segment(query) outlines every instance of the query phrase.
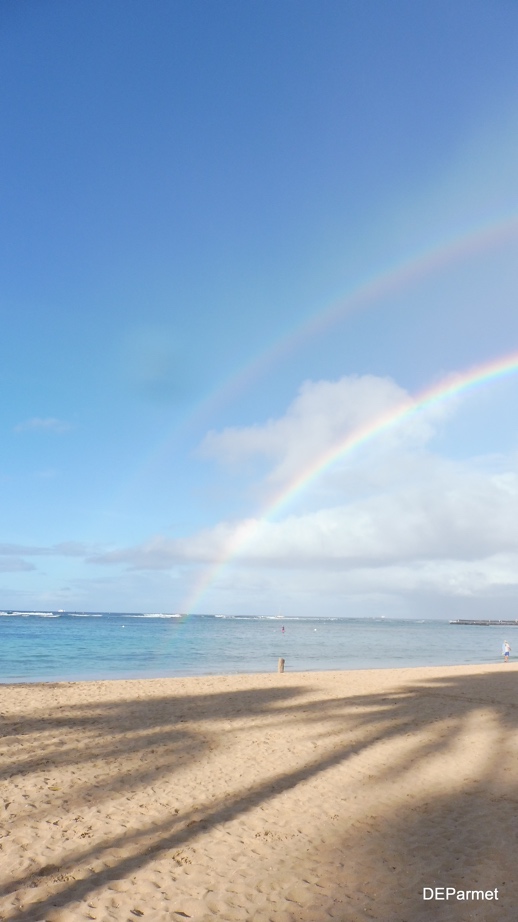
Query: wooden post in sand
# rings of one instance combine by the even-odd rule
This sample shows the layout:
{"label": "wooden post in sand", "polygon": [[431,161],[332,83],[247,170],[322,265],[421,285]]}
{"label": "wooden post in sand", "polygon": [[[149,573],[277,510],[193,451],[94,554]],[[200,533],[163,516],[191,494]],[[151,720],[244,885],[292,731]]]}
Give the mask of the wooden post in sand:
{"label": "wooden post in sand", "polygon": [[280,673],[284,673],[285,659],[283,658],[279,658],[278,663],[278,672]]}

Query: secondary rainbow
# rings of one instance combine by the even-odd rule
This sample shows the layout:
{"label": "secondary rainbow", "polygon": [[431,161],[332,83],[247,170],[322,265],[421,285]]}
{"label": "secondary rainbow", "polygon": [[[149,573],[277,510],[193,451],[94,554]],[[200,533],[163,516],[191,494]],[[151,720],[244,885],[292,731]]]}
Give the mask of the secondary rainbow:
{"label": "secondary rainbow", "polygon": [[518,219],[516,215],[511,215],[456,235],[415,252],[401,261],[376,272],[355,285],[346,293],[333,302],[313,313],[237,371],[202,403],[198,409],[204,416],[240,393],[254,381],[266,373],[268,369],[334,326],[350,314],[362,310],[442,269],[505,244],[518,236]]}
{"label": "secondary rainbow", "polygon": [[223,572],[244,553],[263,522],[271,519],[316,478],[341,458],[414,415],[465,392],[493,381],[516,374],[518,370],[518,352],[514,352],[471,368],[463,372],[451,374],[416,395],[407,399],[380,416],[353,431],[325,452],[303,471],[268,504],[260,517],[246,521],[235,531],[233,538],[219,559],[204,571],[194,590],[184,605],[184,610],[190,613],[196,609],[208,589]]}

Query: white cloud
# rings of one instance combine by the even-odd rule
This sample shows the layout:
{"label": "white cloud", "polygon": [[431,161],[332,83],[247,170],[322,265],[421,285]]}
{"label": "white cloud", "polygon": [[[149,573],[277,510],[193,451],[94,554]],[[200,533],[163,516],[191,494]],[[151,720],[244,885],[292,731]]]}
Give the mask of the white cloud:
{"label": "white cloud", "polygon": [[[272,464],[266,482],[275,485],[287,484],[309,468],[319,465],[320,460],[336,452],[344,441],[355,434],[372,430],[398,410],[411,405],[412,400],[409,394],[391,379],[366,375],[344,377],[337,381],[305,382],[300,389],[298,395],[281,418],[268,420],[265,424],[239,428],[228,428],[219,433],[210,431],[200,448],[204,457],[212,457],[225,464],[237,465],[250,458],[261,457]],[[454,405],[453,401],[448,404],[437,404],[418,414],[412,414],[376,436],[376,451],[406,447],[414,448],[425,445],[435,434],[437,422],[445,417]]]}
{"label": "white cloud", "polygon": [[171,539],[157,536],[142,544],[132,548],[111,550],[90,555],[88,561],[95,564],[127,564],[134,570],[167,570],[184,563],[216,563],[227,558],[236,552],[248,535],[254,532],[257,523],[251,519],[236,523],[222,522],[211,528],[200,531],[191,537],[180,539]]}
{"label": "white cloud", "polygon": [[446,470],[440,466],[435,480],[412,484],[407,487],[305,514],[292,514],[279,521],[249,519],[236,523],[225,522],[182,539],[167,539],[159,536],[138,547],[101,554],[90,559],[97,563],[127,563],[135,569],[167,569],[180,563],[216,563],[232,556],[236,564],[256,567],[306,569],[346,569],[369,566],[377,568],[383,565],[422,560],[473,560],[504,552],[518,551],[518,477],[514,474],[493,476],[452,465]]}
{"label": "white cloud", "polygon": [[[401,613],[435,604],[454,606],[491,597],[518,599],[518,476],[514,459],[495,455],[481,464],[479,458],[455,463],[429,450],[432,438],[458,404],[453,402],[405,418],[400,424],[371,439],[366,448],[348,454],[343,465],[326,474],[328,491],[322,493],[322,478],[307,482],[307,501],[284,513],[278,506],[273,519],[262,516],[220,522],[186,537],[170,538],[158,536],[139,545],[89,556],[92,564],[124,567],[134,571],[171,571],[180,585],[191,586],[193,573],[210,575],[200,610],[259,609],[277,607],[279,595],[292,600],[295,611],[311,613],[321,604],[321,612],[345,613],[350,605],[356,614],[389,611]],[[203,443],[203,452],[225,463],[238,464],[251,457],[262,457],[267,466],[258,488],[275,481],[288,493],[293,479],[346,438],[410,401],[407,393],[391,380],[369,376],[305,384],[285,414],[262,425],[211,433]]]}
{"label": "white cloud", "polygon": [[28,431],[52,432],[61,434],[71,429],[71,425],[65,421],[52,417],[44,418],[34,417],[19,423],[14,427],[14,431],[18,433]]}

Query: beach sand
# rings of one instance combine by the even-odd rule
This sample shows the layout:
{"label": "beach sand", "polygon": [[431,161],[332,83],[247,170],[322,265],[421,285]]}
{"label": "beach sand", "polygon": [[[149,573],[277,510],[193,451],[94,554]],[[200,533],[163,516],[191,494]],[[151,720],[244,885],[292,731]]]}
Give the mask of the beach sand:
{"label": "beach sand", "polygon": [[[14,922],[81,920],[231,922],[321,922],[325,920],[399,922],[426,920],[515,920],[518,916],[518,667],[512,664],[487,667],[456,667],[0,686],[2,724],[0,828],[0,920]],[[422,901],[423,886],[499,892],[497,901]]]}

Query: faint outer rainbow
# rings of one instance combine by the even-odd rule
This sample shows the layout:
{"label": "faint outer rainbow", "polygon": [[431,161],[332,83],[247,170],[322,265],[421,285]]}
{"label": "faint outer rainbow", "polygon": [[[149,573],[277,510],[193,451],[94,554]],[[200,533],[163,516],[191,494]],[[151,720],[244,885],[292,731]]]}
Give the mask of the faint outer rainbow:
{"label": "faint outer rainbow", "polygon": [[456,235],[405,257],[402,261],[372,273],[330,304],[314,313],[281,336],[272,344],[237,370],[199,405],[194,415],[204,417],[239,394],[255,380],[286,356],[300,348],[350,314],[363,309],[413,283],[418,282],[432,273],[505,243],[518,235],[518,217],[514,215]]}
{"label": "faint outer rainbow", "polygon": [[214,582],[247,548],[264,522],[268,521],[316,478],[341,458],[414,415],[458,395],[485,384],[518,373],[518,351],[471,368],[466,371],[448,375],[440,381],[401,403],[356,429],[323,453],[272,499],[260,517],[243,522],[237,529],[230,544],[220,558],[205,570],[184,606],[184,610],[191,613]]}

